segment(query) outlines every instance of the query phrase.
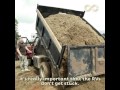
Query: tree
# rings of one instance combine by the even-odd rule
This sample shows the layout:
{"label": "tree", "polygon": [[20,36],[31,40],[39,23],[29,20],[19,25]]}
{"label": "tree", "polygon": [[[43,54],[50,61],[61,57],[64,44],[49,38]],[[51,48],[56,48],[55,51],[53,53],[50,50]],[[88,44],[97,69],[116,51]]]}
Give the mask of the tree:
{"label": "tree", "polygon": [[15,28],[16,32],[18,28],[18,22],[16,18],[15,20]]}
{"label": "tree", "polygon": [[17,29],[18,31],[18,22],[16,18],[15,19],[15,43],[16,45],[18,38],[21,36],[19,35]]}

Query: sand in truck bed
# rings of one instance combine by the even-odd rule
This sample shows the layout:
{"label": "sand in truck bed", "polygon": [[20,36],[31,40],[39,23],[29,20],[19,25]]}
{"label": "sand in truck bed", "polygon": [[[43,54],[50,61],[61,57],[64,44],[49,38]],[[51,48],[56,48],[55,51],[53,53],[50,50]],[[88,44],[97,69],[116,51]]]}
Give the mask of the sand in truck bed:
{"label": "sand in truck bed", "polygon": [[84,45],[96,45],[103,44],[104,42],[104,41],[103,37],[102,37],[95,32],[90,25],[86,24],[86,22],[82,20],[79,16],[68,14],[53,14],[55,15],[51,15],[45,18],[46,21],[57,38],[57,40],[61,43],[59,44],[70,45],[77,45],[75,46]]}

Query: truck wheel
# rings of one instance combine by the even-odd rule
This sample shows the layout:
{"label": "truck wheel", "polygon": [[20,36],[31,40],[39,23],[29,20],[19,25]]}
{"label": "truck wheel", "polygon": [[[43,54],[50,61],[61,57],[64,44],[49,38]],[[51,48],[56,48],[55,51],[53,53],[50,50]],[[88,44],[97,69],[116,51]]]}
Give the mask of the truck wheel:
{"label": "truck wheel", "polygon": [[39,74],[41,78],[47,78],[51,77],[51,71],[50,66],[48,62],[42,62],[40,65]]}

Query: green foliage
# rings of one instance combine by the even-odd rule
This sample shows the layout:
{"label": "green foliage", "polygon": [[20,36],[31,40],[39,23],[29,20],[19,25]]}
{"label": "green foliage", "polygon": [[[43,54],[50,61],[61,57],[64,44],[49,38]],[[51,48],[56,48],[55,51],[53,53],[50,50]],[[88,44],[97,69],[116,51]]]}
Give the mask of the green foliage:
{"label": "green foliage", "polygon": [[15,45],[17,41],[20,36],[17,30],[18,30],[18,22],[16,18],[15,19]]}

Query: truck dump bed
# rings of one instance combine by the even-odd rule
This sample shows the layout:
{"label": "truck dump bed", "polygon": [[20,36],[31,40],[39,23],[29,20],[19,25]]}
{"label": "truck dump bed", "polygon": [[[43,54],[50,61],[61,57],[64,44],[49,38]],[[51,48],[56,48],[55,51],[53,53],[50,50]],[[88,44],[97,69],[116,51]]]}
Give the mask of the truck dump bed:
{"label": "truck dump bed", "polygon": [[[61,65],[63,58],[66,59],[66,65],[67,71],[67,76],[70,77],[79,76],[87,74],[91,75],[97,75],[104,74],[105,72],[105,45],[105,41],[103,36],[91,25],[86,21],[83,17],[85,13],[84,11],[77,11],[65,9],[58,8],[45,6],[38,5],[37,8],[37,14],[36,29],[41,40],[41,42],[46,52],[46,55],[51,59],[53,63],[59,67]],[[66,49],[67,51],[66,56],[64,56],[64,52]],[[66,21],[65,19],[66,17]],[[84,22],[84,26],[83,24]],[[76,28],[77,26],[77,30]]]}

